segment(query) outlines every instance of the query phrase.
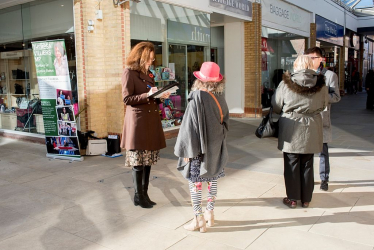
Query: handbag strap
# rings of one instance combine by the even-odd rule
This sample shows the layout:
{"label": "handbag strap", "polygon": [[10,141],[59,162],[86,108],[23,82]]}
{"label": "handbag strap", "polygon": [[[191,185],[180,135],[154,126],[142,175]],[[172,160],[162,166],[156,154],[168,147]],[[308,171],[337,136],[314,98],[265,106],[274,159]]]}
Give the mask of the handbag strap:
{"label": "handbag strap", "polygon": [[221,122],[220,122],[222,125],[223,121],[223,113],[220,105],[218,101],[214,95],[210,92],[205,90],[201,90],[204,91],[210,94],[215,101],[219,109],[220,113]]}

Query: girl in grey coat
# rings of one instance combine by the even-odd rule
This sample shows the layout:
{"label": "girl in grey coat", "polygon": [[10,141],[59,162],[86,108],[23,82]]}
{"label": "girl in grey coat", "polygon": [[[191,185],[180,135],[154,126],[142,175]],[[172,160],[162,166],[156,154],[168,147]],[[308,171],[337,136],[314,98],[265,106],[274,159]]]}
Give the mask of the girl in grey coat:
{"label": "girl in grey coat", "polygon": [[294,74],[289,74],[288,72],[283,75],[283,80],[278,87],[276,92],[273,96],[272,101],[273,109],[275,113],[281,113],[279,124],[278,149],[283,151],[284,161],[284,174],[287,197],[283,199],[283,203],[291,208],[295,208],[297,204],[296,200],[301,200],[303,207],[308,207],[311,200],[314,188],[313,159],[314,153],[321,153],[323,142],[322,119],[321,113],[326,107],[328,103],[328,99],[327,92],[323,76],[319,76],[314,70],[311,70],[313,63],[310,57],[302,55],[297,58],[294,63]]}
{"label": "girl in grey coat", "polygon": [[[185,112],[175,147],[175,155],[179,157],[178,168],[189,182],[190,193],[195,216],[191,224],[185,226],[185,229],[192,231],[198,229],[202,232],[206,232],[206,221],[208,221],[208,226],[214,225],[214,215],[213,211],[217,192],[217,179],[224,176],[224,169],[228,160],[228,154],[226,144],[226,134],[228,130],[229,114],[227,105],[223,96],[224,82],[218,65],[212,62],[206,62],[201,66],[201,70],[193,73],[197,78],[195,81],[188,99],[189,102]],[[206,210],[203,216],[202,207],[202,182],[208,182],[208,201]]]}

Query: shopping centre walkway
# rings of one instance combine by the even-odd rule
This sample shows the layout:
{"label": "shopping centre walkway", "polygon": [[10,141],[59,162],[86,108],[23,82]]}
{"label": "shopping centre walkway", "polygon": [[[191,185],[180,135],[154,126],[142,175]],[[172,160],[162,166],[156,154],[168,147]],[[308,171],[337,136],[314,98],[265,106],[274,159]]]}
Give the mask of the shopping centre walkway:
{"label": "shopping centre walkway", "polygon": [[335,141],[330,146],[332,168],[329,192],[319,191],[318,157],[315,158],[315,191],[310,208],[305,209],[300,206],[293,210],[281,204],[285,195],[282,154],[276,148],[276,139],[257,139],[253,133],[260,120],[256,119],[232,119],[228,138],[230,162],[226,169],[227,176],[219,181],[216,209],[216,224],[205,233],[185,231],[182,226],[193,218],[187,183],[176,170],[176,159],[173,154],[174,139],[167,142],[168,146],[162,153],[162,159],[154,169],[150,186],[150,197],[159,204],[152,209],[144,209],[132,206],[131,169],[124,167],[124,157],[112,159],[99,156],[85,158],[83,162],[70,162],[63,160],[50,160],[45,157],[46,149],[41,145],[0,138],[0,250],[43,249],[53,250],[156,249],[305,249],[347,249],[374,250],[374,112],[364,110],[366,94],[345,96],[340,103],[333,106],[332,122]]}

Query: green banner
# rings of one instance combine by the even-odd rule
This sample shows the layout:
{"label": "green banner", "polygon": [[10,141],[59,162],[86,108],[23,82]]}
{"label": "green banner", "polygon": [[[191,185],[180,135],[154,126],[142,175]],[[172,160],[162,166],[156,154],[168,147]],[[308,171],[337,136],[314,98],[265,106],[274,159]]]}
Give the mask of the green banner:
{"label": "green banner", "polygon": [[78,158],[80,157],[78,137],[77,134],[77,125],[75,119],[75,115],[78,111],[73,108],[78,106],[73,99],[68,64],[64,40],[53,40],[51,41],[32,42],[32,45],[39,88],[42,109],[46,140],[47,152],[47,156],[51,156],[55,155]]}

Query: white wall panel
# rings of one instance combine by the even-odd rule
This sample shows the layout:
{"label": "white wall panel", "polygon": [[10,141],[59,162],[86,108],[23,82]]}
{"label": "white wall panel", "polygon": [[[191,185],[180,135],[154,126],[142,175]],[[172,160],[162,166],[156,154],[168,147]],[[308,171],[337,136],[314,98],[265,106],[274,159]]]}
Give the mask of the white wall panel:
{"label": "white wall panel", "polygon": [[226,86],[226,101],[227,101],[230,113],[244,113],[244,47],[244,22],[237,22],[235,23],[228,23],[224,25],[225,57]]}
{"label": "white wall panel", "polygon": [[161,23],[161,19],[152,17],[142,16],[134,14],[130,14],[131,25],[130,30],[131,35],[131,39],[141,40],[145,40],[162,42],[164,41],[162,28]]}
{"label": "white wall panel", "polygon": [[308,11],[312,12],[321,16],[327,19],[336,23],[344,26],[344,9],[335,3],[330,0],[284,0]]}
{"label": "white wall panel", "polygon": [[374,16],[370,16],[372,17],[362,17],[358,18],[358,27],[363,27],[361,28],[368,27],[373,27],[374,25]]}

